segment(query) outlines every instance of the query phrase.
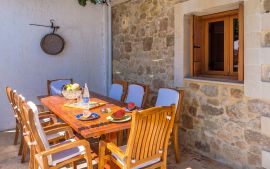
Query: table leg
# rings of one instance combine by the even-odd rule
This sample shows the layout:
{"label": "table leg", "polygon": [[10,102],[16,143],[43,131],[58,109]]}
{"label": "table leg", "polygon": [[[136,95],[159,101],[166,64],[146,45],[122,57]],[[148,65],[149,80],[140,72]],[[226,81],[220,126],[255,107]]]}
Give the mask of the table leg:
{"label": "table leg", "polygon": [[110,133],[106,135],[106,139],[115,144],[116,145],[118,145],[118,138],[117,140],[118,136],[117,138],[117,132],[112,132],[114,133]]}

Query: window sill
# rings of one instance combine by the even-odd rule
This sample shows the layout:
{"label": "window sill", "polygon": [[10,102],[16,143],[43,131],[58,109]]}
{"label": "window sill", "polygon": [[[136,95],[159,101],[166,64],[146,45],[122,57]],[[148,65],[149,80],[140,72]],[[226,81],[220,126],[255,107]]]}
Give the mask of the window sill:
{"label": "window sill", "polygon": [[200,82],[211,83],[225,85],[241,86],[244,86],[244,83],[240,81],[236,80],[229,79],[217,78],[200,77],[195,77],[189,78],[191,77],[187,77],[183,79],[186,81],[191,81]]}

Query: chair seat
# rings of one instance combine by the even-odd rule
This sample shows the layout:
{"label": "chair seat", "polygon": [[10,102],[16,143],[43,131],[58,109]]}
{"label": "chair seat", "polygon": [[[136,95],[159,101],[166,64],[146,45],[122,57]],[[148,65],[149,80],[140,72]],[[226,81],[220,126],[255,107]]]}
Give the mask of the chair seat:
{"label": "chair seat", "polygon": [[[60,163],[67,160],[77,156],[80,155],[85,154],[85,150],[84,146],[79,146],[77,147],[62,151],[58,153],[52,154],[52,164],[49,165],[55,166]],[[66,140],[62,142],[51,146],[52,147],[56,147],[60,145],[62,145],[67,143],[77,141],[74,139],[68,139],[70,140]],[[94,165],[98,163],[94,160],[92,160],[92,164]]]}
{"label": "chair seat", "polygon": [[63,132],[59,132],[52,134],[47,135],[47,139],[50,140],[55,139],[59,137],[65,136],[65,131],[61,131]]}
{"label": "chair seat", "polygon": [[[131,169],[140,169],[154,164],[159,162],[161,160],[160,158],[156,158],[156,159],[151,160],[147,162],[141,164]],[[112,156],[116,158],[118,162],[119,161],[124,167],[124,161],[117,156],[116,154],[112,153]],[[119,147],[124,153],[126,150],[126,145],[125,146],[121,146]]]}

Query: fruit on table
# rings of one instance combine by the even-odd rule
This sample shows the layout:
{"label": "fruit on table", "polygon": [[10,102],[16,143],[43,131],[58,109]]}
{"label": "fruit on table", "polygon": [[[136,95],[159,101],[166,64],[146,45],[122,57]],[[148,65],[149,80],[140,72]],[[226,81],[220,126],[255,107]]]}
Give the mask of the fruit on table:
{"label": "fruit on table", "polygon": [[116,119],[120,119],[124,117],[125,115],[125,111],[121,109],[122,110],[119,110],[113,113],[112,116],[112,117]]}
{"label": "fruit on table", "polygon": [[67,84],[66,86],[65,84],[65,88],[67,91],[71,91],[72,89],[72,84]]}
{"label": "fruit on table", "polygon": [[71,89],[74,90],[79,90],[80,89],[80,85],[78,83],[74,83],[73,85],[72,83]]}
{"label": "fruit on table", "polygon": [[86,118],[88,118],[93,114],[89,111],[83,111],[83,116],[81,117]]}
{"label": "fruit on table", "polygon": [[127,107],[129,110],[133,110],[137,107],[136,106],[134,102],[129,102],[131,103],[128,103]]}
{"label": "fruit on table", "polygon": [[80,90],[80,85],[77,83],[73,83],[75,84],[66,84],[64,88],[65,90],[70,91]]}

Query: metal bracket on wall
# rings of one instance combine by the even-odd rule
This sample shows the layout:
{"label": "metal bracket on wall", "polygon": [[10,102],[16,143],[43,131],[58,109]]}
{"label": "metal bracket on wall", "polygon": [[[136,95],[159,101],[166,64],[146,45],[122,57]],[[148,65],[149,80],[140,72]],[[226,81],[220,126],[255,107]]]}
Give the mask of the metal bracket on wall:
{"label": "metal bracket on wall", "polygon": [[59,27],[61,26],[55,26],[54,24],[55,20],[51,19],[50,21],[51,25],[50,26],[48,25],[34,24],[30,24],[28,25],[34,26],[47,27],[53,29],[53,35],[55,32],[56,31],[61,28]]}

